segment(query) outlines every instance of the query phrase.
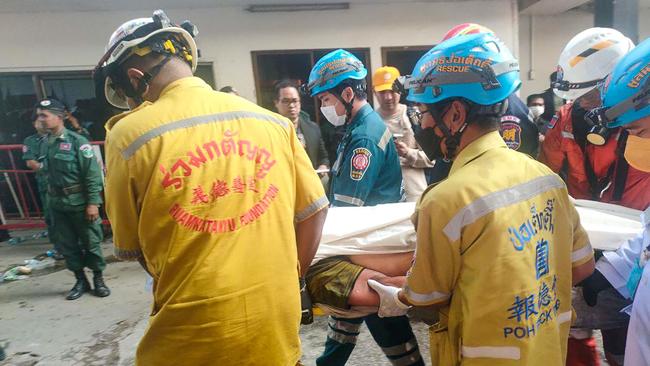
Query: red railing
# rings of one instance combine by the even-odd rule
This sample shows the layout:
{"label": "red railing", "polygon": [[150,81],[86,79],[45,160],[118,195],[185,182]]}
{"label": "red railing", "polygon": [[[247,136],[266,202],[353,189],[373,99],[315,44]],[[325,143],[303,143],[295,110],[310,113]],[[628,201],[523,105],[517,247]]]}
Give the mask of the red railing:
{"label": "red railing", "polygon": [[[0,145],[0,229],[14,230],[46,227],[35,180],[33,177],[35,172],[27,168],[22,159],[23,147],[21,143],[11,145]],[[103,141],[90,142],[92,145],[103,146]],[[100,148],[100,159],[103,155]]]}

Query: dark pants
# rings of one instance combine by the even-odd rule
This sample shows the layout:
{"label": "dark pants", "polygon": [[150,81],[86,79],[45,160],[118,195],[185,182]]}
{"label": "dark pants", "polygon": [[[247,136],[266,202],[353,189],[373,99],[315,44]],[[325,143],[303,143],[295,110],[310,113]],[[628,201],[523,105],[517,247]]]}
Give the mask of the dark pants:
{"label": "dark pants", "polygon": [[393,365],[404,366],[425,366],[420,354],[416,339],[412,331],[408,318],[404,316],[399,317],[379,318],[376,313],[362,318],[347,319],[330,316],[328,324],[328,335],[323,353],[316,361],[317,366],[340,366],[345,365],[355,346],[361,324],[364,320],[370,332],[376,342]]}
{"label": "dark pants", "polygon": [[66,212],[51,208],[50,210],[56,241],[56,245],[65,258],[67,268],[72,271],[78,271],[86,267],[94,271],[104,271],[106,264],[102,252],[100,244],[103,238],[103,234],[101,224],[101,218],[90,224],[86,218],[85,211],[80,211]]}
{"label": "dark pants", "polygon": [[49,240],[53,244],[56,251],[60,252],[57,243],[58,242],[55,236],[56,232],[53,228],[53,221],[49,206],[49,198],[47,193],[47,189],[46,185],[44,190],[39,182],[39,196],[41,200],[42,205],[41,209],[44,217],[44,220],[47,226],[47,232]]}

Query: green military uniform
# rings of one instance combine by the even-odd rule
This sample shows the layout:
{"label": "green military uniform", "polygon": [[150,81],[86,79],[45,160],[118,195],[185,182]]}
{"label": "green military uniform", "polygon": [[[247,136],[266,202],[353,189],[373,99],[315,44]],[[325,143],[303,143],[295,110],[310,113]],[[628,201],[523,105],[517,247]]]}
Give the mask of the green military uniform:
{"label": "green military uniform", "polygon": [[86,218],[86,206],[90,204],[99,205],[103,202],[100,195],[102,188],[102,180],[99,166],[96,160],[91,146],[86,138],[65,128],[59,136],[48,135],[47,144],[40,145],[46,154],[47,174],[49,183],[48,195],[53,224],[53,228],[56,232],[58,246],[65,258],[68,269],[72,271],[81,271],[85,266],[95,271],[103,271],[106,265],[100,246],[103,236],[100,218],[90,224]]}
{"label": "green military uniform", "polygon": [[47,192],[48,188],[47,172],[47,168],[44,150],[41,149],[41,144],[46,144],[47,139],[46,135],[35,134],[27,137],[23,142],[23,153],[22,157],[23,161],[33,160],[42,164],[42,168],[36,171],[35,178],[37,183],[37,187],[42,206],[41,208],[47,225],[49,239],[56,245],[56,240],[51,236],[55,233],[52,229],[52,220],[49,212],[49,208]]}

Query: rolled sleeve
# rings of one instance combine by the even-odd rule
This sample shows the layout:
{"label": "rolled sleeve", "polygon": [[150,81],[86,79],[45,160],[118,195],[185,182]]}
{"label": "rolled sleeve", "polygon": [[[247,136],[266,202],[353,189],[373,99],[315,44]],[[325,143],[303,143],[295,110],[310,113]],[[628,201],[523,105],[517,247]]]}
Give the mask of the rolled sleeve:
{"label": "rolled sleeve", "polygon": [[106,146],[107,168],[105,196],[106,194],[106,211],[112,226],[113,232],[113,239],[115,250],[115,256],[123,260],[138,260],[143,256],[139,241],[138,233],[139,215],[138,216],[136,189],[135,182],[131,174],[130,164],[133,159],[127,161],[123,159],[118,149],[107,139]]}
{"label": "rolled sleeve", "polygon": [[594,256],[593,250],[590,244],[587,232],[585,230],[581,225],[579,215],[575,207],[571,204],[570,213],[572,217],[573,227],[573,244],[571,256],[572,267],[577,267],[590,261]]}
{"label": "rolled sleeve", "polygon": [[[417,214],[417,244],[414,264],[407,275],[407,283],[404,294],[413,305],[423,306],[446,303],[450,298],[460,272],[460,253],[453,243],[449,242],[444,235],[434,235],[434,232],[442,233],[442,228],[436,227],[434,217],[439,215],[432,215],[430,207],[420,208]],[[435,236],[435,244],[433,239]]]}
{"label": "rolled sleeve", "polygon": [[314,170],[311,162],[307,154],[295,135],[295,131],[291,128],[290,136],[294,159],[295,183],[296,190],[294,218],[296,222],[302,222],[329,205],[329,201],[326,197],[323,187],[318,176]]}

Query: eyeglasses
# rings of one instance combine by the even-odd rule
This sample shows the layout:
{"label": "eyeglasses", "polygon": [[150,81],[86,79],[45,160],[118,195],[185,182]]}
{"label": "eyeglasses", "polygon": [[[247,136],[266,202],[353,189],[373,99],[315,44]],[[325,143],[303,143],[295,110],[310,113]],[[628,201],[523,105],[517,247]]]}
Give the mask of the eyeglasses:
{"label": "eyeglasses", "polygon": [[284,99],[284,98],[280,100],[280,104],[281,103],[286,106],[289,106],[293,104],[300,104],[300,99]]}

